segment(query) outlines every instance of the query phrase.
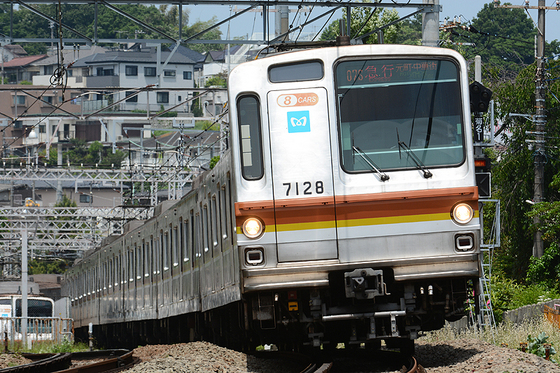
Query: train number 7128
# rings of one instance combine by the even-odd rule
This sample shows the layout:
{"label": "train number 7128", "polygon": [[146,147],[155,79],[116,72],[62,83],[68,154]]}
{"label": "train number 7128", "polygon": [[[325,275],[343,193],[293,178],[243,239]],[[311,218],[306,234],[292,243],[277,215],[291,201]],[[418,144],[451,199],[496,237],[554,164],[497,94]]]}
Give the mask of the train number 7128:
{"label": "train number 7128", "polygon": [[306,181],[302,183],[298,182],[293,182],[283,183],[283,186],[286,187],[286,196],[295,195],[303,195],[324,194],[324,185],[323,181],[317,181],[313,184],[311,181]]}

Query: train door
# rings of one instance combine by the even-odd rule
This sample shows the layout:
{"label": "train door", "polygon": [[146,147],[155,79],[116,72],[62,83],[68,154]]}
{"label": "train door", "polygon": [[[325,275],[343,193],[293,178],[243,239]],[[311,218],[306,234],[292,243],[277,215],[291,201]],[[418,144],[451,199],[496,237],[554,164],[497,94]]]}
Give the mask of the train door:
{"label": "train door", "polygon": [[334,202],[331,148],[327,95],[323,87],[297,90],[271,91],[268,95],[269,124],[275,216],[278,257],[279,262],[334,259],[338,258]]}

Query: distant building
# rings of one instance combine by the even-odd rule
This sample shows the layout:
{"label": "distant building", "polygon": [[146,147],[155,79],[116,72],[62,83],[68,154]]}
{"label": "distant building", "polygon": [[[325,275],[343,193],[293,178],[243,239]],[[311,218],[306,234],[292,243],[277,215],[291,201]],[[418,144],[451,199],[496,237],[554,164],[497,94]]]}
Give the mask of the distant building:
{"label": "distant building", "polygon": [[47,57],[47,54],[42,55],[34,56],[30,56],[15,58],[9,61],[3,63],[3,71],[4,77],[8,79],[8,84],[19,84],[24,81],[31,83],[33,80],[33,76],[40,74],[40,69],[33,66],[33,63],[38,61]]}

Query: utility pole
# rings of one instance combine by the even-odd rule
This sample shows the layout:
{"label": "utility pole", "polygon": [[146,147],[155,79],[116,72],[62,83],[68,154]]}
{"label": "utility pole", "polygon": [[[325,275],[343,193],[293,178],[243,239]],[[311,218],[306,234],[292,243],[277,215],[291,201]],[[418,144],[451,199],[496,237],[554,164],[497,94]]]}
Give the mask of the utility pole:
{"label": "utility pole", "polygon": [[439,13],[440,11],[439,0],[423,0],[423,4],[433,4],[433,7],[428,11],[422,15],[422,46],[428,46],[437,47],[439,42]]}
{"label": "utility pole", "polygon": [[[545,99],[546,95],[545,80],[545,66],[544,62],[545,44],[545,9],[540,7],[546,6],[545,0],[539,0],[538,21],[537,52],[536,87],[535,95],[536,101],[536,107],[535,124],[536,136],[534,161],[535,165],[534,190],[534,202],[538,203],[543,201],[544,167],[545,143],[545,126],[546,122]],[[538,258],[542,257],[544,253],[544,249],[541,230],[537,230],[534,237],[533,256]],[[540,222],[538,215],[535,215],[534,220],[535,225],[538,226]]]}
{"label": "utility pole", "polygon": [[[533,202],[538,203],[543,201],[544,170],[545,148],[545,127],[546,121],[545,100],[546,96],[545,77],[545,16],[546,10],[560,10],[560,4],[554,7],[550,6],[546,6],[545,0],[538,0],[538,6],[529,6],[527,0],[526,5],[501,5],[495,0],[495,8],[505,8],[530,9],[537,9],[538,11],[536,63],[537,67],[535,80],[536,84],[535,92],[536,106],[536,110],[534,118],[535,128],[534,177],[534,193]],[[542,257],[544,253],[544,249],[541,230],[537,230],[534,236],[533,256],[538,258]],[[537,216],[532,220],[537,227],[540,223],[540,218]]]}

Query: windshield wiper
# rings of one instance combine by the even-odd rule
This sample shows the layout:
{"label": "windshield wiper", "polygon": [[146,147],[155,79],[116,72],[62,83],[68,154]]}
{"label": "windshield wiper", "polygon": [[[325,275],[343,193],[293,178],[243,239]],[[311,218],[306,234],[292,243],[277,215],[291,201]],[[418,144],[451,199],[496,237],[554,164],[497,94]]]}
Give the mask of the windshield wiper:
{"label": "windshield wiper", "polygon": [[367,154],[357,147],[353,145],[352,144],[352,148],[354,152],[361,156],[364,161],[376,172],[380,174],[380,180],[384,182],[390,179],[390,177],[385,173],[380,170],[375,164],[367,155]]}
{"label": "windshield wiper", "polygon": [[[433,175],[426,167],[422,162],[414,153],[405,142],[401,141],[398,138],[399,152],[399,156],[400,154],[400,149],[403,148],[410,156],[416,165],[417,169],[423,172],[424,179],[425,178],[431,178]],[[397,134],[398,136],[398,131]]]}

